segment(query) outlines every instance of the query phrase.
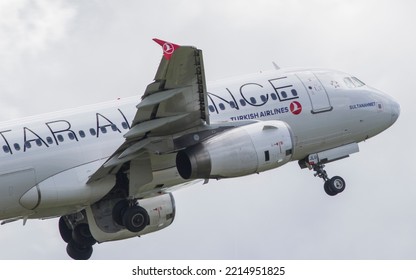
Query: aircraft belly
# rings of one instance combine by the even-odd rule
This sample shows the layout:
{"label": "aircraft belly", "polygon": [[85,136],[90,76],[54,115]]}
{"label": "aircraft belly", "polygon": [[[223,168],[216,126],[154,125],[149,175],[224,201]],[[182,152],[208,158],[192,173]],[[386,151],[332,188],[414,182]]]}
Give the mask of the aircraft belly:
{"label": "aircraft belly", "polygon": [[338,133],[340,134],[335,134],[324,137],[310,138],[305,140],[298,143],[294,150],[295,151],[292,160],[299,160],[304,158],[310,154],[340,146],[350,143],[354,141],[350,133]]}

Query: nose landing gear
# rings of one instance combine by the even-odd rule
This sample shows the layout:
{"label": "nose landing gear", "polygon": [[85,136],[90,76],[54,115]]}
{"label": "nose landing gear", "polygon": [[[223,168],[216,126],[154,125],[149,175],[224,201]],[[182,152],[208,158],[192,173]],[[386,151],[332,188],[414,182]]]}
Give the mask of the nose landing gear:
{"label": "nose landing gear", "polygon": [[350,155],[359,151],[358,143],[351,143],[345,145],[339,146],[331,149],[325,150],[315,153],[310,154],[306,157],[298,161],[299,165],[302,169],[304,168],[313,169],[315,172],[315,176],[322,178],[324,181],[324,190],[328,195],[333,196],[338,194],[344,191],[346,185],[344,179],[338,176],[336,176],[329,178],[324,168],[323,163],[327,163],[346,158],[350,156]]}
{"label": "nose landing gear", "polygon": [[324,189],[326,193],[330,196],[334,196],[344,191],[346,186],[346,184],[343,178],[339,176],[335,176],[331,178],[328,177],[327,173],[324,169],[325,165],[321,164],[322,163],[319,163],[315,164],[311,165],[313,166],[309,166],[309,168],[314,170],[315,172],[314,176],[317,177],[322,178],[324,181]]}

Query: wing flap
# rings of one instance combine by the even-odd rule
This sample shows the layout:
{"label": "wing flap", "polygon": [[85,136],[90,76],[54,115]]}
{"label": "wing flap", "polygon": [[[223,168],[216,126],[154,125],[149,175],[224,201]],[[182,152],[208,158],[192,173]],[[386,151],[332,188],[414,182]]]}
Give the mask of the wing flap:
{"label": "wing flap", "polygon": [[145,134],[151,131],[155,134],[157,134],[157,130],[161,130],[161,128],[171,125],[174,123],[179,121],[187,117],[190,114],[181,114],[183,115],[179,115],[168,117],[166,117],[155,119],[140,123],[131,128],[131,129],[123,136],[129,140],[136,138],[139,138],[145,136]]}
{"label": "wing flap", "polygon": [[131,146],[126,149],[116,158],[121,159],[122,159],[128,156],[135,154],[141,150],[152,141],[148,138],[141,141],[135,143]]}
{"label": "wing flap", "polygon": [[166,101],[178,94],[184,91],[184,88],[176,88],[178,89],[174,89],[155,93],[149,96],[137,105],[136,108],[139,110],[146,110],[146,107],[152,107],[158,104]]}
{"label": "wing flap", "polygon": [[125,156],[121,158],[119,154],[117,154],[109,158],[109,159],[103,166],[107,171],[111,171],[111,169],[112,169],[123,164],[139,157],[146,151],[145,149],[141,149],[133,153]]}

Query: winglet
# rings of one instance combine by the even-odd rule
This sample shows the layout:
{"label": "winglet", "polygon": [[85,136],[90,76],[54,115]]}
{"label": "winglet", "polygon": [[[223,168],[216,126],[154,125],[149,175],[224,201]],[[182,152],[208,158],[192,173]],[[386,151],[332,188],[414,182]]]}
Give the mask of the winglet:
{"label": "winglet", "polygon": [[171,57],[176,49],[177,49],[181,46],[168,42],[155,38],[152,39],[161,46],[162,46],[163,52],[163,54],[166,60],[170,60]]}

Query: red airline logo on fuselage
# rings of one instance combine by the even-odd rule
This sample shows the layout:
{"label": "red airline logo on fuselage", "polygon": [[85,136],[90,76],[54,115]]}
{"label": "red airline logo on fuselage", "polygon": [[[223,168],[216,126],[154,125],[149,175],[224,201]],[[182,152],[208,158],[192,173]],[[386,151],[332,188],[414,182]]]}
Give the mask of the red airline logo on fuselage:
{"label": "red airline logo on fuselage", "polygon": [[292,114],[297,115],[301,113],[302,111],[302,106],[299,102],[295,101],[293,101],[290,105],[290,110]]}

